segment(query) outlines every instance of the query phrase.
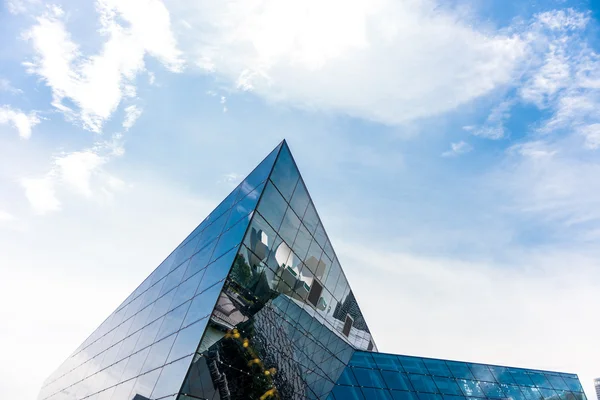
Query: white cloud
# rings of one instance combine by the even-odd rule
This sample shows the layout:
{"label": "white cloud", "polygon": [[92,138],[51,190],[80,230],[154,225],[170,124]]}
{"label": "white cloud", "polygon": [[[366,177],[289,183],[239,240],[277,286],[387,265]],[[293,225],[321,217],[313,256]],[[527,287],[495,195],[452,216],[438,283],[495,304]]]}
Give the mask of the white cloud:
{"label": "white cloud", "polygon": [[545,220],[560,223],[564,227],[579,228],[584,231],[571,232],[571,236],[588,237],[600,219],[600,186],[596,177],[600,174],[600,160],[597,150],[600,146],[600,115],[597,111],[600,107],[600,56],[586,43],[584,30],[589,16],[569,10],[539,14],[534,24],[536,35],[534,42],[542,55],[539,60],[532,60],[532,68],[524,76],[525,80],[518,94],[524,103],[531,104],[550,114],[548,118],[539,122],[519,144],[509,149],[506,162],[499,166],[494,174],[500,187],[508,194],[512,209],[521,212],[533,213]]}
{"label": "white cloud", "polygon": [[12,85],[7,79],[1,78],[0,79],[0,91],[9,92],[7,93],[16,94],[22,94],[23,92],[22,90],[14,87]]}
{"label": "white cloud", "polygon": [[451,143],[451,149],[441,154],[445,157],[458,156],[459,156],[467,153],[473,150],[473,147],[469,144],[464,141],[460,141],[455,143]]}
{"label": "white cloud", "polygon": [[581,132],[585,138],[585,147],[589,149],[594,150],[600,148],[600,123],[594,123],[581,128]]}
{"label": "white cloud", "polygon": [[92,196],[91,181],[92,175],[97,172],[100,167],[107,161],[106,158],[100,156],[92,151],[88,150],[86,151],[74,152],[58,158],[55,161],[59,175],[64,182],[76,192],[87,197]]}
{"label": "white cloud", "polygon": [[[147,54],[157,58],[172,71],[180,71],[182,67],[179,51],[170,28],[169,13],[160,0],[141,0],[125,2],[106,0],[96,2],[96,8],[100,15],[101,35],[106,38],[99,54],[88,56],[83,55],[80,48],[73,40],[64,23],[61,10],[57,9],[37,18],[37,22],[25,35],[31,42],[37,55],[33,62],[25,63],[29,71],[42,77],[53,92],[53,105],[71,118],[78,118],[85,128],[95,132],[100,132],[103,124],[117,108],[123,97],[135,97],[134,79],[139,72],[144,70],[144,56]],[[70,99],[80,111],[73,110],[63,99]]]}
{"label": "white cloud", "polygon": [[363,0],[343,1],[339,0],[298,2],[293,0],[242,1],[231,0],[216,3],[207,1],[193,2],[177,1],[172,3],[171,11],[175,18],[187,21],[179,30],[180,43],[200,68],[225,78],[241,90],[250,90],[272,101],[280,101],[306,108],[340,112],[388,124],[398,124],[412,119],[438,114],[455,108],[510,82],[525,53],[526,42],[517,35],[510,35],[477,28],[467,18],[432,1],[404,1],[382,0],[374,2]]}
{"label": "white cloud", "polygon": [[484,124],[480,127],[468,127],[473,129],[468,129],[473,135],[489,139],[496,140],[506,137],[505,127],[504,125],[506,120],[510,118],[510,110],[514,103],[514,100],[505,100],[492,109]]}
{"label": "white cloud", "polygon": [[40,2],[40,0],[7,0],[5,4],[6,4],[8,11],[13,14],[22,14],[27,12],[34,6],[38,5]]}
{"label": "white cloud", "polygon": [[125,130],[129,130],[135,123],[142,113],[142,109],[141,109],[134,105],[130,105],[130,106],[125,107],[125,117],[123,122],[122,125],[125,129]]}
{"label": "white cloud", "polygon": [[21,138],[26,139],[30,138],[33,127],[39,123],[40,121],[35,112],[33,112],[26,114],[20,110],[6,105],[0,107],[0,124],[11,124],[16,128]]}
{"label": "white cloud", "polygon": [[21,180],[21,184],[25,190],[25,194],[34,212],[41,215],[60,210],[61,202],[56,198],[54,178],[49,175],[41,178],[26,178]]}
{"label": "white cloud", "polygon": [[221,182],[226,183],[236,183],[240,181],[243,177],[243,176],[237,173],[232,173],[234,172],[223,175]]}
{"label": "white cloud", "polygon": [[0,222],[12,221],[13,220],[17,218],[12,214],[6,211],[2,210],[0,210]]}

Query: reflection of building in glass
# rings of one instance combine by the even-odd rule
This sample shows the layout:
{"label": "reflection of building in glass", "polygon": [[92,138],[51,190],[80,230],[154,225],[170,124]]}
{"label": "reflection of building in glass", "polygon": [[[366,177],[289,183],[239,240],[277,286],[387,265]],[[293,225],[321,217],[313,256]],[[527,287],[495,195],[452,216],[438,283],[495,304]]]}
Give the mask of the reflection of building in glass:
{"label": "reflection of building in glass", "polygon": [[282,142],[159,266],[46,381],[38,400],[145,400],[190,400],[199,399],[222,400],[315,399],[338,400],[480,400],[585,400],[577,375],[379,353],[358,303],[351,289],[286,143]]}

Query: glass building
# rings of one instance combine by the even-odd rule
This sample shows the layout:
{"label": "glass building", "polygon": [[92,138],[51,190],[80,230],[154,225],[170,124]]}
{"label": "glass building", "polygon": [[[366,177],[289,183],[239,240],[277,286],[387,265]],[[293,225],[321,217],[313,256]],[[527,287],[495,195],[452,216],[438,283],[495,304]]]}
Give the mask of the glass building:
{"label": "glass building", "polygon": [[483,399],[542,400],[586,400],[578,377],[572,374],[386,354],[379,352],[285,140],[275,148],[223,201],[74,352],[44,383],[37,400],[140,400],[149,399],[190,400],[201,399],[220,400],[315,399],[338,400],[472,400]]}

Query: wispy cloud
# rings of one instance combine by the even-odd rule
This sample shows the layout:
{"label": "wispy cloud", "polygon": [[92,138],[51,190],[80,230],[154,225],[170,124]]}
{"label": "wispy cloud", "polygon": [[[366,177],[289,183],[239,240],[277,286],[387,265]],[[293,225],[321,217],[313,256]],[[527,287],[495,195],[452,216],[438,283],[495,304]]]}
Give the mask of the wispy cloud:
{"label": "wispy cloud", "polygon": [[35,112],[33,112],[26,114],[20,110],[7,105],[0,106],[0,124],[11,124],[17,129],[19,136],[23,139],[29,139],[32,132],[32,128],[40,122],[40,121]]}
{"label": "wispy cloud", "polygon": [[142,109],[134,105],[130,105],[130,106],[125,107],[125,117],[123,122],[122,125],[125,130],[129,130],[135,123],[137,120],[141,115],[143,111]]}
{"label": "wispy cloud", "polygon": [[23,92],[22,90],[14,87],[9,80],[2,78],[0,78],[0,91],[9,92],[7,93],[16,94],[22,94]]}
{"label": "wispy cloud", "polygon": [[[100,132],[105,121],[110,117],[124,97],[132,97],[136,96],[135,77],[145,69],[144,59],[145,55],[153,56],[163,63],[169,70],[176,72],[181,70],[182,64],[181,56],[170,28],[169,13],[160,0],[122,2],[109,0],[96,2],[101,27],[100,33],[105,40],[99,54],[86,56],[72,38],[65,24],[62,10],[56,6],[37,18],[35,25],[24,35],[32,44],[36,54],[34,60],[25,64],[30,72],[40,76],[53,91],[53,105],[67,116],[80,122],[85,128],[95,132]],[[79,110],[73,109],[65,99],[69,99]]]}
{"label": "wispy cloud", "polygon": [[55,187],[55,183],[52,175],[50,174],[46,176],[38,178],[26,178],[21,180],[21,184],[25,190],[25,194],[34,212],[41,215],[60,210],[61,204],[56,196]]}
{"label": "wispy cloud", "polygon": [[[375,3],[364,0],[345,2],[339,0],[298,2],[293,0],[252,3],[236,0],[218,2],[171,2],[171,11],[175,18],[186,21],[178,30],[181,44],[191,59],[199,68],[224,78],[234,89],[249,90],[272,101],[289,103],[304,108],[338,112],[387,124],[396,124],[449,111],[510,82],[525,54],[526,44],[522,37],[478,28],[473,22],[457,17],[455,11],[437,6],[433,1],[403,2],[384,0]],[[335,21],[336,29],[331,29],[331,22]]]}
{"label": "wispy cloud", "polygon": [[460,141],[455,143],[451,143],[451,149],[443,153],[442,154],[443,157],[448,157],[459,156],[467,153],[473,150],[473,148],[471,145],[464,141]]}

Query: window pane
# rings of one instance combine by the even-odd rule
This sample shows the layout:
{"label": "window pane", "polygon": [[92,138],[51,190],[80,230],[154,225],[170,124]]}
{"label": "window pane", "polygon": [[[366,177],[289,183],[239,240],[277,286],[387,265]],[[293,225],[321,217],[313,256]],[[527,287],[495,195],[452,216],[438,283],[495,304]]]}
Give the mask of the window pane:
{"label": "window pane", "polygon": [[403,371],[400,361],[396,355],[379,353],[373,354],[373,356],[378,367],[382,369],[393,370]]}
{"label": "window pane", "polygon": [[505,398],[506,397],[498,384],[489,382],[480,382],[479,384],[484,393],[488,398],[497,399]]}
{"label": "window pane", "polygon": [[207,324],[209,318],[205,318],[179,331],[168,357],[167,362],[171,362],[180,358],[194,353],[199,344],[201,338]]}
{"label": "window pane", "polygon": [[388,390],[384,389],[366,388],[362,388],[363,393],[367,400],[392,400],[392,398]]}
{"label": "window pane", "polygon": [[294,242],[300,225],[300,220],[292,209],[288,207],[279,230],[278,233],[287,244],[291,246]]}
{"label": "window pane", "polygon": [[188,356],[188,357],[167,365],[163,369],[154,389],[151,398],[158,398],[172,394],[176,394],[179,389],[190,364],[192,356]]}
{"label": "window pane", "polygon": [[336,400],[366,400],[361,391],[359,387],[339,386],[335,386],[332,392]]}
{"label": "window pane", "polygon": [[445,361],[441,360],[427,359],[423,359],[424,363],[426,366],[429,373],[436,376],[451,377],[452,375],[450,371],[446,365]]}
{"label": "window pane", "polygon": [[437,392],[437,387],[430,376],[410,373],[408,376],[411,383],[414,389],[419,392],[426,392],[433,393]]}
{"label": "window pane", "polygon": [[290,152],[287,146],[283,146],[274,167],[270,178],[283,195],[288,202],[291,198],[299,177],[299,173],[294,163]]}
{"label": "window pane", "polygon": [[442,394],[455,395],[461,395],[463,394],[455,380],[451,378],[443,377],[435,377],[434,379],[437,386],[439,390]]}
{"label": "window pane", "polygon": [[446,361],[446,363],[454,377],[457,378],[468,379],[472,379],[474,378],[472,373],[466,364],[464,363],[452,361]]}
{"label": "window pane", "polygon": [[465,396],[470,397],[485,397],[482,391],[477,382],[470,380],[462,379],[458,379],[457,382],[459,385]]}
{"label": "window pane", "polygon": [[409,380],[406,374],[404,373],[393,371],[389,371],[383,370],[381,373],[386,384],[388,388],[398,390],[413,390]]}
{"label": "window pane", "polygon": [[368,369],[356,367],[353,370],[355,376],[360,386],[373,387],[381,388],[386,387],[379,371],[372,369]]}
{"label": "window pane", "polygon": [[493,382],[494,378],[491,372],[486,365],[476,364],[470,364],[469,366],[473,374],[476,379],[484,381]]}
{"label": "window pane", "polygon": [[164,365],[172,346],[175,339],[176,335],[172,335],[153,344],[141,370],[141,373],[145,373]]}
{"label": "window pane", "polygon": [[351,359],[349,365],[363,367],[372,368],[376,365],[370,353],[356,351]]}
{"label": "window pane", "polygon": [[270,183],[268,183],[264,190],[264,192],[257,209],[258,211],[273,228],[273,229],[278,230],[287,208],[286,202],[274,186]]}
{"label": "window pane", "polygon": [[298,216],[303,217],[305,213],[309,200],[308,193],[304,184],[301,179],[297,185],[292,197],[290,204]]}

